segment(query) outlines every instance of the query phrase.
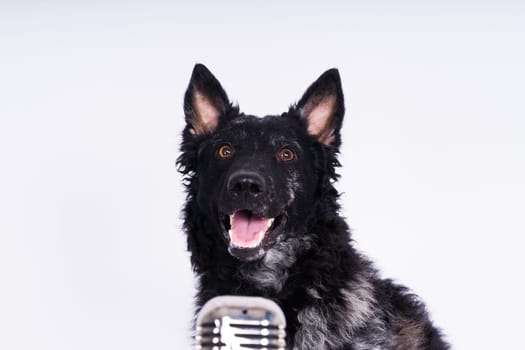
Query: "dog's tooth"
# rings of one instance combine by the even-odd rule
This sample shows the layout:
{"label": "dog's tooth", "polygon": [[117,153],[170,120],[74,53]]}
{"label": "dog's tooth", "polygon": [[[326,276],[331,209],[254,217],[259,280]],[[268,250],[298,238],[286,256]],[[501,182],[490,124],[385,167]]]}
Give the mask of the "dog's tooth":
{"label": "dog's tooth", "polygon": [[274,221],[274,218],[270,218],[272,219],[267,220],[267,226],[269,229],[272,225]]}
{"label": "dog's tooth", "polygon": [[259,238],[256,243],[255,246],[259,245],[260,243],[263,239],[265,237],[266,231],[260,231],[259,234]]}
{"label": "dog's tooth", "polygon": [[233,234],[231,229],[229,229],[228,232],[230,238],[231,238]]}
{"label": "dog's tooth", "polygon": [[230,224],[234,223],[233,222],[234,216],[234,214],[231,214],[230,216],[229,214]]}

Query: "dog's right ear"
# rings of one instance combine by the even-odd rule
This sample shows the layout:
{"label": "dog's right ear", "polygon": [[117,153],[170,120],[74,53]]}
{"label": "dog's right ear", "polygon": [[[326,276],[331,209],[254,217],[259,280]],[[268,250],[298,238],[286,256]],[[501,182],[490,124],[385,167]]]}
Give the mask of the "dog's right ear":
{"label": "dog's right ear", "polygon": [[189,85],[185,94],[184,107],[186,121],[189,127],[189,132],[193,135],[198,136],[211,134],[217,127],[219,122],[219,118],[225,113],[230,104],[226,93],[219,82],[207,68],[201,64],[196,64],[193,70]]}

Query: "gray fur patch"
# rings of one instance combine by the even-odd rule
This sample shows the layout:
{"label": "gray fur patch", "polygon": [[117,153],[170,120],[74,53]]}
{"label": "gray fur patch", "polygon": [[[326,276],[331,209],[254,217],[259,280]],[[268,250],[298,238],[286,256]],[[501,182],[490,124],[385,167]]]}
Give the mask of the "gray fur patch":
{"label": "gray fur patch", "polygon": [[375,313],[375,307],[374,288],[366,276],[359,276],[355,282],[349,282],[347,288],[341,290],[342,293],[346,302],[347,316],[347,326],[353,330],[357,329],[366,324]]}
{"label": "gray fur patch", "polygon": [[287,180],[286,185],[287,193],[288,195],[287,206],[290,206],[291,204],[295,199],[295,193],[300,189],[301,185],[299,181],[298,182],[299,175],[295,172],[291,172],[290,175]]}
{"label": "gray fur patch", "polygon": [[394,322],[396,330],[392,335],[393,350],[416,349],[422,349],[423,344],[425,339],[424,334],[423,325],[419,322],[413,320],[399,319]]}
{"label": "gray fur patch", "polygon": [[[384,326],[376,314],[377,309],[372,286],[366,276],[360,276],[357,280],[349,283],[347,287],[340,291],[344,301],[343,305],[336,304],[328,305],[319,300],[319,303],[301,310],[298,314],[298,320],[301,325],[295,337],[294,349],[321,349],[326,350],[339,349],[346,344],[355,343],[359,347],[355,349],[373,349],[377,345],[384,343],[384,339],[379,335],[384,334]],[[359,345],[359,330],[371,324],[376,332],[371,332],[378,335],[377,339],[362,339],[363,346]],[[308,294],[313,294],[310,289]]]}
{"label": "gray fur patch", "polygon": [[259,289],[270,289],[276,292],[280,292],[288,276],[288,269],[294,264],[299,253],[309,249],[311,245],[308,238],[292,238],[284,240],[278,241],[272,248],[267,251],[264,257],[260,261],[253,265],[247,265],[240,269],[244,278],[253,283]]}

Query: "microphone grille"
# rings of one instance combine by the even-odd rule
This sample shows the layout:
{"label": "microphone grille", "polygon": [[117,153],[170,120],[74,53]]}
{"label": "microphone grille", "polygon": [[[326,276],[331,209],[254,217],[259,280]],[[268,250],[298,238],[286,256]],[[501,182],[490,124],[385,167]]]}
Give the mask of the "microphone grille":
{"label": "microphone grille", "polygon": [[277,304],[268,299],[257,297],[221,296],[212,299],[204,305],[197,317],[197,322],[195,340],[195,349],[204,350],[284,350],[286,345],[285,339],[286,335],[286,323],[284,314]]}

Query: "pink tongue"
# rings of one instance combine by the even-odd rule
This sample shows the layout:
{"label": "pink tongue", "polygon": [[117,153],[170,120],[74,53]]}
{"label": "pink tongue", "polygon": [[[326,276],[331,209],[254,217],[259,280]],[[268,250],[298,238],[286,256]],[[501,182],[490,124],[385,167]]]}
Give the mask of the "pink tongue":
{"label": "pink tongue", "polygon": [[233,242],[239,245],[252,245],[259,242],[260,238],[259,232],[265,232],[267,229],[267,219],[251,216],[248,212],[244,211],[239,211],[234,213],[231,224],[232,235],[231,238]]}

